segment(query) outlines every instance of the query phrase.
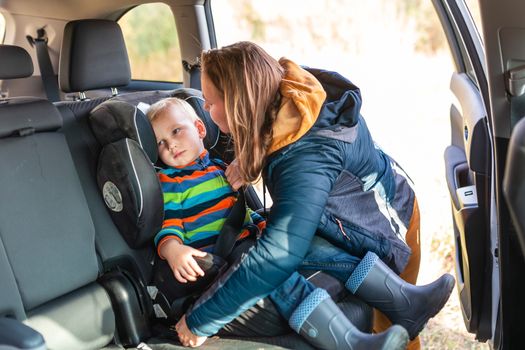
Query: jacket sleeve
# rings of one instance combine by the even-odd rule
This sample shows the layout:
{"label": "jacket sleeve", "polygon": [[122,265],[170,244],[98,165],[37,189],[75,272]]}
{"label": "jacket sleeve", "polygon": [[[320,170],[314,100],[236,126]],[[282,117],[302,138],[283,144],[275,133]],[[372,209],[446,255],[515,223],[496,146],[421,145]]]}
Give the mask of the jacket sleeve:
{"label": "jacket sleeve", "polygon": [[269,166],[268,175],[268,182],[272,190],[273,205],[266,224],[266,229],[257,243],[237,264],[233,266],[209,289],[199,299],[188,313],[186,319],[188,326],[193,333],[202,336],[210,336],[254,304],[260,299],[265,297],[287,279],[297,268],[304,258],[317,227],[331,189],[342,168],[342,152],[337,141],[325,139],[319,143],[300,140],[274,159]]}
{"label": "jacket sleeve", "polygon": [[[176,213],[180,213],[182,206],[181,204],[174,200],[170,200],[170,193],[166,193],[166,189],[161,177],[160,179],[163,186],[164,208],[164,218],[161,230],[156,235],[154,238],[154,243],[158,254],[160,257],[160,249],[163,243],[164,243],[169,239],[177,239],[180,243],[184,242],[186,234],[184,227],[184,218],[180,218]],[[173,190],[173,184],[166,185]]]}

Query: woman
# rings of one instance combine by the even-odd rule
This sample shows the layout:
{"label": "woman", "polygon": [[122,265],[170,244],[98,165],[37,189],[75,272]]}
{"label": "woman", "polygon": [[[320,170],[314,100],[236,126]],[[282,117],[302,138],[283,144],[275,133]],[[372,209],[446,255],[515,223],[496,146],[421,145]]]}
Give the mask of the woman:
{"label": "woman", "polygon": [[[273,204],[264,233],[255,246],[212,288],[201,297],[177,325],[178,334],[189,344],[197,345],[256,302],[271,293],[296,271],[309,251],[316,233],[331,243],[362,258],[371,249],[396,272],[410,271],[405,279],[414,284],[419,266],[419,216],[415,195],[406,178],[389,157],[374,145],[365,123],[359,113],[361,102],[359,91],[352,83],[336,73],[318,70],[306,71],[288,59],[276,61],[254,43],[240,42],[218,50],[211,50],[202,54],[202,87],[206,108],[222,132],[231,133],[235,141],[236,171],[227,171],[228,179],[233,187],[253,181],[262,174],[272,196]],[[442,308],[453,287],[453,278],[447,274],[429,286],[412,289],[384,269],[379,261],[365,258],[356,269],[362,273],[343,277],[347,287],[366,302],[382,311],[396,323],[409,319],[404,325],[412,339],[416,337],[426,321]],[[423,291],[426,297],[414,303]],[[416,338],[413,342],[415,349],[419,343]]]}

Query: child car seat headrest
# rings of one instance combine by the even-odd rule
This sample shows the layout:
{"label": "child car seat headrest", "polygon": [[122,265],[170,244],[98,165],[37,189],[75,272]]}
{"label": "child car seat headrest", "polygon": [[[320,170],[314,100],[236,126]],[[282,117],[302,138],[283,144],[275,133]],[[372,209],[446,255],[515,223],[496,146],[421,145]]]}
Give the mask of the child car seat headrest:
{"label": "child car seat headrest", "polygon": [[102,146],[119,140],[124,138],[128,138],[138,142],[141,147],[145,151],[152,163],[156,163],[158,156],[158,149],[156,143],[156,139],[151,125],[146,116],[138,107],[123,101],[113,100],[108,100],[94,108],[91,112],[90,119],[91,127],[97,139]]}
{"label": "child car seat headrest", "polygon": [[212,158],[218,158],[227,163],[231,162],[233,158],[233,144],[230,136],[222,133],[217,125],[213,121],[209,113],[203,108],[204,102],[201,91],[189,88],[180,88],[172,91],[156,91],[140,92],[129,94],[122,94],[112,99],[126,102],[133,105],[137,105],[142,102],[150,105],[164,98],[173,97],[182,99],[189,103],[206,126],[207,134],[203,141],[205,148],[209,151]]}
{"label": "child car seat headrest", "polygon": [[91,113],[90,120],[92,130],[102,146],[97,165],[97,183],[114,222],[130,247],[137,248],[153,243],[153,237],[161,228],[164,214],[162,190],[153,165],[157,158],[156,140],[151,126],[145,115],[136,107],[126,102],[113,100],[109,100],[97,106]]}

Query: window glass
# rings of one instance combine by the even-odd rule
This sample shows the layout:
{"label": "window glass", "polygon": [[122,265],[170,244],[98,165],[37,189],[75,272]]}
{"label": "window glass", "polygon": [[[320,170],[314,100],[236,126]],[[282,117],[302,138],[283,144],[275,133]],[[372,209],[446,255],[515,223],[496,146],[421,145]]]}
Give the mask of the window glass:
{"label": "window glass", "polygon": [[299,6],[295,0],[213,0],[211,4],[218,47],[242,40],[249,40],[259,44],[274,57],[286,56],[308,66],[332,69],[351,77],[366,80],[379,75],[384,76],[381,71],[388,67],[399,66],[408,67],[407,55],[432,55],[443,52],[447,53],[446,41],[437,16],[430,1],[420,0],[401,0],[397,1],[385,0],[368,1],[346,0],[303,0]]}
{"label": "window glass", "polygon": [[4,17],[0,12],[0,43],[3,43],[4,39],[5,31],[5,21]]}
{"label": "window glass", "polygon": [[480,11],[479,4],[478,0],[466,0],[465,3],[477,28],[477,29],[480,33],[482,30],[482,25]]}
{"label": "window glass", "polygon": [[138,6],[126,13],[118,22],[122,29],[130,61],[132,75],[132,79],[141,80],[160,81],[181,82],[183,74],[179,42],[176,29],[174,16],[169,6],[161,3],[152,3]]}

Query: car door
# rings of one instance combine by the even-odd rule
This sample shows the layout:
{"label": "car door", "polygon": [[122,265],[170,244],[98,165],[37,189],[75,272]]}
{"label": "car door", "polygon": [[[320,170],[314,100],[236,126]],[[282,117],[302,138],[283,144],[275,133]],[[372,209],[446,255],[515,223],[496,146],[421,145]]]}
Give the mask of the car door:
{"label": "car door", "polygon": [[525,242],[523,221],[525,217],[523,184],[525,163],[524,129],[522,117],[525,113],[524,81],[525,71],[525,3],[517,0],[479,1],[480,16],[483,24],[481,35],[483,47],[475,31],[466,7],[462,0],[433,0],[445,29],[457,69],[452,78],[451,89],[461,108],[451,108],[452,141],[445,154],[445,159],[455,227],[458,282],[461,305],[467,329],[481,340],[490,339],[493,347],[499,349],[520,348],[525,328],[523,320],[525,283],[523,278]]}
{"label": "car door", "polygon": [[486,87],[485,66],[481,42],[473,22],[464,3],[456,0],[438,0],[433,2],[446,32],[456,70],[451,75],[450,87],[453,97],[450,108],[451,141],[444,154],[447,183],[451,200],[455,248],[457,286],[465,325],[469,332],[476,334],[476,339],[484,341],[492,337],[492,298],[499,288],[493,288],[493,268],[497,262],[495,254],[496,242],[491,235],[491,211],[493,207],[491,198],[492,170],[492,153],[490,128],[485,100]]}
{"label": "car door", "polygon": [[523,200],[523,192],[519,195],[524,178],[520,174],[525,164],[522,144],[524,140],[522,130],[525,101],[522,89],[523,83],[519,77],[523,75],[525,60],[525,2],[517,0],[503,0],[496,2],[484,1],[479,4],[483,21],[483,38],[486,48],[488,91],[490,98],[490,115],[494,137],[495,163],[495,189],[497,206],[500,276],[501,291],[499,316],[494,338],[494,347],[506,349],[522,348],[523,338],[525,331],[524,313],[525,309],[525,282],[523,276],[525,269],[524,257],[525,245],[522,222],[525,217],[517,214],[524,211]]}

